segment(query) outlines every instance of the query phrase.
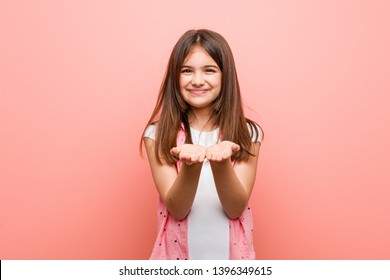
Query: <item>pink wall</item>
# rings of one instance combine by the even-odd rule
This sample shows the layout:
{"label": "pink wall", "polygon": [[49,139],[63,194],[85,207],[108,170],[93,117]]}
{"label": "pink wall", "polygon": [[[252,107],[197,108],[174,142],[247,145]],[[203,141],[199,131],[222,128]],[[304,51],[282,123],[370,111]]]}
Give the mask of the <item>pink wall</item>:
{"label": "pink wall", "polygon": [[171,48],[181,34],[190,28],[208,28],[221,32],[229,42],[235,55],[248,116],[257,120],[264,128],[266,136],[261,152],[258,176],[252,199],[255,216],[255,241],[258,259],[390,259],[390,109],[390,38],[389,1],[342,1],[276,0],[239,2],[222,0],[214,1],[17,1],[2,1],[0,16],[0,259],[144,259],[148,257],[154,240],[157,195],[153,185],[147,161],[138,156],[139,137],[153,107]]}

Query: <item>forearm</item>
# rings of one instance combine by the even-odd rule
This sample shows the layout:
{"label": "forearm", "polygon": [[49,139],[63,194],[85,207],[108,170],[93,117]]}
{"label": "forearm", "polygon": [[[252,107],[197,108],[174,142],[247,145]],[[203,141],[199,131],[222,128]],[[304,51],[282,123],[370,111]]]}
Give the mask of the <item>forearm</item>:
{"label": "forearm", "polygon": [[210,162],[213,175],[218,195],[225,213],[232,219],[238,218],[247,205],[249,199],[249,195],[236,175],[234,170],[230,159],[219,162]]}
{"label": "forearm", "polygon": [[175,180],[172,186],[169,190],[166,197],[165,201],[165,205],[170,213],[178,220],[182,220],[187,216],[191,209],[194,200],[198,185],[200,173],[202,167],[202,163],[197,163],[191,165],[183,164],[178,175]]}

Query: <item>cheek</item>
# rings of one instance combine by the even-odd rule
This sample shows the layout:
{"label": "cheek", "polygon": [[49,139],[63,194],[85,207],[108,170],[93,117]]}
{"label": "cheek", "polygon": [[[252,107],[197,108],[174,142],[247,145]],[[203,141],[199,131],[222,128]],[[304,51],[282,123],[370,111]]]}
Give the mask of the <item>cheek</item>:
{"label": "cheek", "polygon": [[216,78],[213,82],[214,87],[217,88],[221,89],[222,81],[220,77]]}
{"label": "cheek", "polygon": [[179,79],[179,84],[180,88],[184,88],[188,83],[188,78],[184,76],[185,77],[181,76]]}
{"label": "cheek", "polygon": [[179,81],[179,85],[181,89],[183,85],[183,80],[180,76]]}

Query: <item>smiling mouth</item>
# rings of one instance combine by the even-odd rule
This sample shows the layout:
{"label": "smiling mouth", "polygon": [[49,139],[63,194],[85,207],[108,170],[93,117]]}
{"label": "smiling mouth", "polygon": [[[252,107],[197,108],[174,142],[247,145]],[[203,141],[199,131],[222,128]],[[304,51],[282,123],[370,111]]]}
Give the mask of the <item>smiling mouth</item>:
{"label": "smiling mouth", "polygon": [[208,90],[189,90],[189,92],[193,95],[202,95],[208,92]]}

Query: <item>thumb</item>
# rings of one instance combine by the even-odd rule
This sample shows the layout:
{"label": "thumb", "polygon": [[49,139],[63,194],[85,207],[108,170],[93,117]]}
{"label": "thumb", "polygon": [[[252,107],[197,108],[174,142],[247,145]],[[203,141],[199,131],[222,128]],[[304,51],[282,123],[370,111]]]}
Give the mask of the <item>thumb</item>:
{"label": "thumb", "polygon": [[240,150],[240,146],[238,144],[234,144],[232,147],[232,152],[236,152]]}
{"label": "thumb", "polygon": [[179,153],[179,148],[178,147],[174,147],[170,150],[170,154],[174,156],[177,156]]}

